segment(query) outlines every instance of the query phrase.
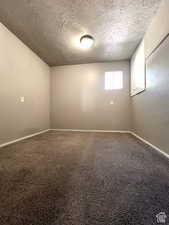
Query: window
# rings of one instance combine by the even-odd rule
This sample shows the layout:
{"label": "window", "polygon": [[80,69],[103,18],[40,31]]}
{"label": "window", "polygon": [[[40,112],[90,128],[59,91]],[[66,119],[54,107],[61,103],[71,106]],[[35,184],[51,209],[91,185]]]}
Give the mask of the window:
{"label": "window", "polygon": [[105,75],[105,90],[121,89],[123,88],[123,72],[121,71],[115,71],[111,72],[106,72]]}
{"label": "window", "polygon": [[145,81],[146,77],[145,76],[145,61],[144,42],[142,42],[136,51],[131,60],[131,96],[135,95],[145,90]]}

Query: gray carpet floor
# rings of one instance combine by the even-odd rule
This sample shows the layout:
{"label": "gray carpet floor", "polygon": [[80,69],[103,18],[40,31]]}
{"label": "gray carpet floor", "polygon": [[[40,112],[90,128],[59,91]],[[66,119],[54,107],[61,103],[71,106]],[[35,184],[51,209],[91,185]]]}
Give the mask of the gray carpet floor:
{"label": "gray carpet floor", "polygon": [[156,215],[161,212],[165,212],[167,217],[166,224],[169,224],[169,162],[166,158],[128,134],[61,132],[56,132],[52,131],[0,149],[0,225],[112,225],[149,225],[158,224]]}

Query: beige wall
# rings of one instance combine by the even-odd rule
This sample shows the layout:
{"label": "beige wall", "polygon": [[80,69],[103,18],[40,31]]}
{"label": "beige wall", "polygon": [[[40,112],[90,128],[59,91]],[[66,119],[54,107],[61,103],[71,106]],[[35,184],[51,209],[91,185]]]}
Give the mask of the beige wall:
{"label": "beige wall", "polygon": [[[130,98],[129,93],[129,61],[123,61],[108,63],[101,63],[53,67],[51,69],[51,80],[50,77],[50,69],[45,63],[16,37],[0,23],[0,122],[0,144],[49,128],[82,129],[117,130],[129,130],[132,128],[134,132],[169,153],[168,135],[169,127],[167,117],[169,110],[168,99],[169,88],[167,84],[168,80],[168,68],[163,70],[168,61],[160,61],[158,54],[166,55],[167,60],[169,57],[168,53],[169,51],[165,52],[169,44],[168,38],[160,49],[153,54],[147,61],[147,85],[147,90],[139,95]],[[146,57],[148,57],[161,41],[169,32],[169,0],[164,0],[156,16],[150,26],[144,38],[145,50]],[[116,70],[122,70],[124,75],[124,89],[108,91],[104,89],[104,75],[106,71],[113,71]],[[25,102],[21,104],[20,97],[25,96]]]}
{"label": "beige wall", "polygon": [[149,27],[145,35],[144,39],[145,49],[145,54],[147,58],[151,53],[158,45],[164,38],[169,32],[169,0],[163,0],[157,13]]}
{"label": "beige wall", "polygon": [[[0,144],[11,141],[18,138],[49,128],[49,84],[50,86],[49,77],[49,67],[37,56],[16,37],[1,24],[0,25]],[[23,103],[20,102],[20,97],[25,96],[25,102]]]}
{"label": "beige wall", "polygon": [[[168,64],[169,56],[169,36],[158,49],[147,59],[147,63],[146,80],[147,86],[146,91],[136,96],[132,97],[132,109],[133,127],[133,131],[140,136],[168,153],[169,153],[169,143],[168,139],[169,129],[169,62]],[[146,56],[150,55],[153,50],[158,46],[161,41],[169,32],[169,1],[165,0],[162,4],[157,14],[148,30],[144,39],[145,43]]]}
{"label": "beige wall", "polygon": [[[120,62],[88,64],[67,66],[53,67],[51,70],[51,124],[52,128],[79,129],[88,129],[111,130],[130,130],[130,108],[129,85],[129,61],[122,61]],[[120,90],[104,90],[104,75],[106,71],[113,71],[116,70],[122,70],[124,74],[124,89]],[[109,103],[113,101],[113,106]]]}

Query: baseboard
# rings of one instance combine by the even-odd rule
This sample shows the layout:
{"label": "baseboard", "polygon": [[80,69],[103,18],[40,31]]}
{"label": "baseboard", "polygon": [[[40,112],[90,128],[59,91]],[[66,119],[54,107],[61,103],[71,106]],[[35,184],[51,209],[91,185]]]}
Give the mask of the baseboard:
{"label": "baseboard", "polygon": [[44,130],[36,133],[30,134],[32,135],[25,136],[21,138],[16,139],[12,141],[4,143],[5,144],[0,144],[0,148],[13,144],[21,141],[27,139],[41,134],[46,132],[50,130],[51,129],[46,129],[48,130]]}
{"label": "baseboard", "polygon": [[132,132],[130,132],[133,136],[140,140],[151,147],[157,151],[161,154],[169,159],[169,154],[165,153],[166,152],[162,150],[156,146],[152,144],[138,135],[136,133]]}
{"label": "baseboard", "polygon": [[131,131],[119,130],[91,130],[75,129],[48,129],[41,131],[27,136],[21,137],[23,138],[16,139],[12,141],[4,143],[5,144],[0,144],[0,148],[16,143],[29,138],[36,136],[49,131],[56,131],[73,132],[90,132],[107,133],[119,133],[130,134],[132,135],[143,142],[151,147],[169,159],[169,154],[165,153],[165,151],[164,151],[152,144],[135,133]]}
{"label": "baseboard", "polygon": [[130,131],[118,130],[90,130],[76,129],[49,129],[52,131],[57,131],[72,132],[91,132],[106,133],[128,133],[126,134],[132,133]]}

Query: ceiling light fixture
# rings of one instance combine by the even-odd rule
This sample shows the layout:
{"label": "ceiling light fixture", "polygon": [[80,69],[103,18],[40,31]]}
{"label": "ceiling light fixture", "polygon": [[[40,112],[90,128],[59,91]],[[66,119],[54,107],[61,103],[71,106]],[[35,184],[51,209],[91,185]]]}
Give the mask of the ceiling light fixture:
{"label": "ceiling light fixture", "polygon": [[92,36],[88,35],[85,35],[81,37],[80,41],[82,48],[87,49],[91,48],[94,43],[94,38]]}

